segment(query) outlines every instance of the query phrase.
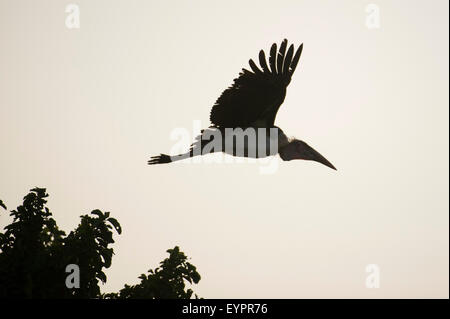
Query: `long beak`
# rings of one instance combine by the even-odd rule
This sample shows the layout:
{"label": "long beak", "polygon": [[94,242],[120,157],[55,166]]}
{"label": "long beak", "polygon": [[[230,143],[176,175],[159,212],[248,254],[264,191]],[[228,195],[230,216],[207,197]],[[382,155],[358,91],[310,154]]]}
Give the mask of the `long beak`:
{"label": "long beak", "polygon": [[312,157],[310,160],[312,160],[318,162],[326,166],[335,170],[337,170],[334,165],[330,163],[327,159],[318,152],[312,148],[311,147]]}

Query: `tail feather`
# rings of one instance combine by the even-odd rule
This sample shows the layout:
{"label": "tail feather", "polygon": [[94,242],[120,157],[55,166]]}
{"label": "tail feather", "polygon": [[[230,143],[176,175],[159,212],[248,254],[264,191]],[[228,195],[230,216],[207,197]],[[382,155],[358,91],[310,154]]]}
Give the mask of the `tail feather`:
{"label": "tail feather", "polygon": [[168,163],[172,162],[172,160],[170,156],[165,154],[159,154],[161,155],[151,157],[151,158],[148,162],[149,165],[160,164]]}

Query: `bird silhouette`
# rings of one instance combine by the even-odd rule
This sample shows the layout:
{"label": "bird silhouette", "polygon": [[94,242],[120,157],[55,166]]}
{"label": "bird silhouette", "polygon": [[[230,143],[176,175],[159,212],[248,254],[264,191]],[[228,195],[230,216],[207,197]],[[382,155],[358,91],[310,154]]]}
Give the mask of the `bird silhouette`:
{"label": "bird silhouette", "polygon": [[232,85],[223,92],[212,108],[210,115],[211,126],[203,130],[186,153],[172,156],[164,154],[154,156],[148,161],[149,165],[168,163],[195,156],[216,152],[223,152],[234,156],[260,158],[279,154],[282,160],[287,161],[298,159],[316,161],[335,170],[337,169],[324,157],[305,142],[295,138],[288,138],[280,128],[274,125],[276,115],[280,106],[284,102],[287,87],[298,64],[303,48],[303,43],[298,47],[294,55],[294,45],[287,46],[288,41],[284,38],[277,52],[277,43],[271,45],[268,66],[263,49],[259,53],[260,69],[252,59],[248,60],[251,70],[243,69]]}

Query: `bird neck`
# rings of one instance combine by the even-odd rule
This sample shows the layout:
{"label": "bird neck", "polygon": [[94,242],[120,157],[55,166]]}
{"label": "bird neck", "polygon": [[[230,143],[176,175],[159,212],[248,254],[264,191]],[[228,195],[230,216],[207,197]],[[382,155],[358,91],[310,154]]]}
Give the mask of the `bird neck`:
{"label": "bird neck", "polygon": [[279,127],[278,129],[278,151],[279,151],[289,144],[289,139]]}

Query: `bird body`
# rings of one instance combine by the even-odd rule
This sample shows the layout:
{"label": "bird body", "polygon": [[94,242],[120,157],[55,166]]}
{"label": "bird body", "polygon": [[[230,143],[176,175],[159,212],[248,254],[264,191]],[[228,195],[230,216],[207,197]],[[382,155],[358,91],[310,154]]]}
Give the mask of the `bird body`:
{"label": "bird body", "polygon": [[287,39],[282,41],[278,52],[276,43],[271,46],[268,66],[263,49],[259,53],[260,70],[253,60],[249,60],[251,71],[243,69],[232,85],[223,92],[212,108],[210,115],[211,126],[202,131],[191,146],[189,151],[183,154],[172,156],[161,154],[150,159],[147,164],[158,164],[167,163],[191,157],[217,152],[223,152],[234,156],[243,157],[260,158],[279,154],[282,159],[286,161],[297,159],[311,160],[319,162],[331,168],[336,169],[332,164],[316,151],[303,141],[295,139],[289,139],[280,128],[274,125],[276,115],[279,108],[284,101],[286,94],[286,89],[297,66],[303,49],[303,44],[294,52],[294,46],[290,45],[287,50]]}
{"label": "bird body", "polygon": [[283,147],[289,143],[288,138],[281,129],[277,127],[269,128],[258,127],[236,128],[221,128],[213,126],[201,131],[200,135],[196,137],[195,141],[191,146],[189,151],[185,153],[173,156],[162,154],[152,159],[167,163],[177,161],[192,157],[221,152],[237,157],[260,158],[277,155]]}

